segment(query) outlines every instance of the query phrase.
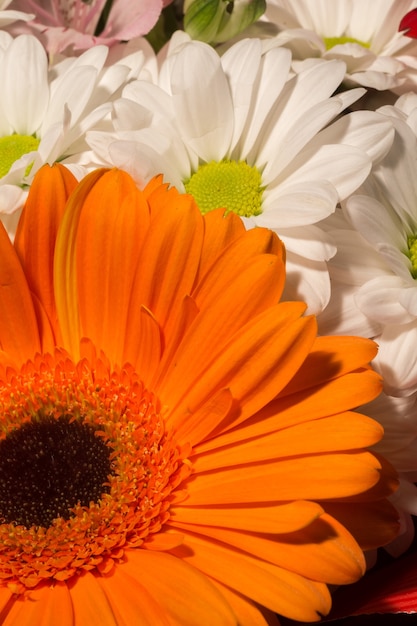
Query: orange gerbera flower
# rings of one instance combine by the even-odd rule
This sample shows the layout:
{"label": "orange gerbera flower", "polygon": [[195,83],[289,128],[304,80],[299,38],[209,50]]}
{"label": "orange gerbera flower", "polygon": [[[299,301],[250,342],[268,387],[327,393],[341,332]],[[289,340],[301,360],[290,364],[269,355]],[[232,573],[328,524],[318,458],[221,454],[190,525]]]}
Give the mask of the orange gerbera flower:
{"label": "orange gerbera flower", "polygon": [[216,210],[202,217],[191,198],[154,180],[140,193],[129,176],[118,170],[93,172],[78,185],[63,167],[44,168],[34,181],[13,245],[0,229],[0,621],[3,626],[30,624],[78,626],[198,626],[203,624],[253,626],[276,623],[275,613],[312,622],[331,609],[327,584],[341,585],[357,580],[365,570],[363,551],[390,541],[397,531],[395,512],[385,499],[396,483],[390,467],[366,449],[382,437],[381,427],[375,421],[349,410],[373,399],[380,391],[380,379],[367,365],[376,352],[372,341],[356,338],[317,338],[315,318],[305,317],[302,303],[278,303],[284,282],[284,249],[277,236],[262,227],[246,232],[238,216]]}

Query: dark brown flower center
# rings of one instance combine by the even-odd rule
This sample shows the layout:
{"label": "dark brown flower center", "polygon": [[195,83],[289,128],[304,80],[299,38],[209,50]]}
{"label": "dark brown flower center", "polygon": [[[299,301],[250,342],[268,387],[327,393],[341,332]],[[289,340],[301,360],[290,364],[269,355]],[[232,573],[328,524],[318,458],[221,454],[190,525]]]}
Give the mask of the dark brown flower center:
{"label": "dark brown flower center", "polygon": [[20,428],[12,430],[0,443],[0,523],[11,523],[29,528],[33,526],[49,527],[55,518],[70,519],[71,509],[78,504],[87,507],[93,502],[98,502],[104,493],[109,493],[110,488],[108,482],[111,471],[110,455],[112,450],[96,433],[93,427],[78,421],[70,421],[70,415],[64,415],[58,418],[44,416],[41,420],[24,423]]}

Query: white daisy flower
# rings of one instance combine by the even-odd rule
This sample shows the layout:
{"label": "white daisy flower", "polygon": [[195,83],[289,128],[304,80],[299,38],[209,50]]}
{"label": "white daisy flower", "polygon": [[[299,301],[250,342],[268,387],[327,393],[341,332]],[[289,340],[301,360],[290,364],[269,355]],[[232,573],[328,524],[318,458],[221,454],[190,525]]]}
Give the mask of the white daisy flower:
{"label": "white daisy flower", "polygon": [[400,98],[396,106],[383,107],[378,111],[391,120],[395,129],[395,137],[390,151],[374,168],[367,180],[345,203],[342,214],[328,219],[323,226],[336,241],[337,253],[328,264],[334,287],[329,305],[319,319],[320,332],[356,332],[361,325],[361,333],[375,338],[380,346],[375,365],[383,376],[386,391],[393,395],[411,394],[417,390],[417,356],[415,348],[417,337],[417,135],[417,95],[411,94]]}
{"label": "white daisy flower", "polygon": [[295,58],[302,59],[314,57],[343,60],[347,65],[345,82],[350,85],[361,85],[379,90],[393,90],[399,94],[409,90],[417,85],[417,41],[404,36],[404,32],[398,32],[400,23],[406,13],[417,6],[417,0],[269,0],[265,19],[277,26],[279,30],[278,41],[292,49]]}
{"label": "white daisy flower", "polygon": [[[410,126],[403,120],[390,117],[395,127],[396,132],[392,148],[382,161],[376,165],[371,175],[358,192],[347,200],[344,210],[349,222],[360,236],[353,232],[346,233],[345,242],[356,240],[361,256],[360,261],[353,249],[351,254],[340,246],[338,265],[349,263],[349,272],[361,275],[362,286],[358,289],[356,299],[358,307],[366,316],[383,324],[404,324],[417,319],[417,169],[416,165],[417,153],[417,137],[410,130]],[[368,258],[373,255],[373,260],[367,263],[365,270],[362,255],[365,250]],[[365,272],[373,276],[363,282]]]}
{"label": "white daisy flower", "polygon": [[84,134],[110,113],[112,99],[119,96],[131,69],[121,63],[105,68],[108,48],[100,45],[86,52],[79,57],[66,59],[49,68],[46,52],[38,40],[30,35],[23,35],[14,39],[4,31],[0,32],[0,214],[11,214],[23,203],[27,189],[38,169],[45,163],[60,161],[73,167],[90,165],[90,150],[84,140]]}
{"label": "white daisy flower", "polygon": [[353,113],[334,121],[349,105],[364,93],[361,89],[333,96],[345,75],[345,65],[338,61],[324,62],[293,76],[291,70],[291,56],[288,50],[272,45],[265,46],[259,39],[243,40],[234,45],[221,57],[209,45],[191,40],[183,33],[175,36],[161,65],[158,85],[136,80],[127,86],[120,101],[115,102],[114,124],[117,132],[112,136],[95,133],[87,133],[87,141],[107,162],[127,169],[141,184],[160,171],[173,186],[193,194],[203,213],[220,205],[241,215],[249,226],[265,226],[276,230],[286,244],[288,280],[287,297],[306,299],[311,313],[323,310],[331,291],[325,262],[336,252],[331,240],[316,224],[334,211],[338,201],[348,196],[363,182],[370,170],[373,160],[385,154],[392,140],[391,123],[384,117],[368,111]]}

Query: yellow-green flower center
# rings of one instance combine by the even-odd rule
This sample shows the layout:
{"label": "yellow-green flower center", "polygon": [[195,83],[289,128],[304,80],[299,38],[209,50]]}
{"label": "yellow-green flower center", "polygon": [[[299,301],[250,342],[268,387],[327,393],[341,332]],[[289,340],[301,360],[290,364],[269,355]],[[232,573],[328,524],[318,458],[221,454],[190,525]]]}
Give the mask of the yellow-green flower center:
{"label": "yellow-green flower center", "polygon": [[234,161],[225,159],[219,162],[214,161],[201,165],[188,181],[184,182],[186,191],[193,196],[202,214],[217,208],[225,208],[227,212],[233,211],[239,215],[248,217],[258,215],[262,212],[262,195],[263,191],[261,174],[257,168],[249,165],[243,161]]}
{"label": "yellow-green flower center", "polygon": [[328,51],[335,46],[348,43],[355,43],[365,48],[370,48],[370,42],[364,42],[354,38],[349,37],[345,37],[324,37],[324,42]]}
{"label": "yellow-green flower center", "polygon": [[[0,179],[8,173],[14,162],[24,155],[32,151],[37,150],[40,140],[33,136],[13,134],[13,135],[0,138]],[[31,165],[29,166],[25,172],[26,176],[29,173]]]}
{"label": "yellow-green flower center", "polygon": [[410,235],[407,240],[408,250],[406,253],[409,258],[411,262],[411,273],[413,278],[417,278],[417,235]]}

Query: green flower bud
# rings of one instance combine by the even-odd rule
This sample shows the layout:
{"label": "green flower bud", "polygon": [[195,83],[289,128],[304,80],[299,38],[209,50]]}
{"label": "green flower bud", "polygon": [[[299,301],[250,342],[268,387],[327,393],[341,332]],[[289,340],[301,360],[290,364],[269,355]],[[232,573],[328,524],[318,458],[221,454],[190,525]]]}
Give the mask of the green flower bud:
{"label": "green flower bud", "polygon": [[214,44],[225,42],[240,33],[254,22],[264,13],[266,6],[266,0],[185,0],[184,7],[184,29],[192,38]]}

